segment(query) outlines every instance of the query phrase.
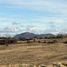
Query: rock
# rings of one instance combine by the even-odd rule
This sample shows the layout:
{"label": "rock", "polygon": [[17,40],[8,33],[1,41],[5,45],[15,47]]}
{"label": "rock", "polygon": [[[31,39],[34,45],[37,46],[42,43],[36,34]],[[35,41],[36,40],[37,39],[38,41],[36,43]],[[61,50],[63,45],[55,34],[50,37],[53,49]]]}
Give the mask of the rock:
{"label": "rock", "polygon": [[60,62],[56,63],[55,64],[54,62],[53,67],[67,67],[65,66]]}
{"label": "rock", "polygon": [[46,65],[42,64],[38,67],[48,67]]}
{"label": "rock", "polygon": [[61,64],[67,67],[67,63],[63,63]]}

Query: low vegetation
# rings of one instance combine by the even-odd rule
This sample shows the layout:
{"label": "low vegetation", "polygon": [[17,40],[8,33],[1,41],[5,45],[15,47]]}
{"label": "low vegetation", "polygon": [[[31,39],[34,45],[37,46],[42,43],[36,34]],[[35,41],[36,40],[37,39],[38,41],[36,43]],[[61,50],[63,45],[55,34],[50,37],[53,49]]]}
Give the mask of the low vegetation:
{"label": "low vegetation", "polygon": [[67,38],[64,36],[57,36],[53,37],[49,37],[41,38],[34,37],[30,39],[27,39],[23,38],[21,39],[17,38],[19,39],[15,38],[3,38],[5,37],[0,38],[0,67],[67,67]]}

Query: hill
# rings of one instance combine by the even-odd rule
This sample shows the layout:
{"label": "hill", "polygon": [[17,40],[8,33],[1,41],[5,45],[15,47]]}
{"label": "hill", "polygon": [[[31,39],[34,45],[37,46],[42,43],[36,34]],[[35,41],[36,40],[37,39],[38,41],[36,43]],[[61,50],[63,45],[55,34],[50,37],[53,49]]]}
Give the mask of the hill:
{"label": "hill", "polygon": [[50,34],[36,34],[28,32],[23,32],[25,33],[18,34],[14,37],[17,38],[22,38],[29,39],[35,37],[39,38],[42,37],[42,38],[47,37],[54,37],[55,35],[48,33]]}
{"label": "hill", "polygon": [[34,37],[36,35],[34,33],[26,32],[19,34],[14,37],[17,38],[24,38],[29,39]]}

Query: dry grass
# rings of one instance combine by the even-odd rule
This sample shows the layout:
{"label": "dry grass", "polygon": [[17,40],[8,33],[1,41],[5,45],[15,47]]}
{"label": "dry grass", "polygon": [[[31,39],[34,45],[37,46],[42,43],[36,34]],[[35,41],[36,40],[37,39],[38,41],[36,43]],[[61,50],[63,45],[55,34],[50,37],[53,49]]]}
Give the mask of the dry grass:
{"label": "dry grass", "polygon": [[[67,62],[67,44],[59,43],[52,44],[48,45],[50,44],[38,43],[40,44],[36,43],[32,43],[34,44],[30,43],[30,45],[28,44],[20,44],[22,45],[19,44],[15,45],[11,45],[7,47],[5,46],[0,46],[0,64],[4,65],[4,66],[5,67],[6,67],[5,65],[7,64],[7,65],[14,64],[17,66],[12,66],[14,67],[18,67],[17,65],[26,63],[25,64],[41,65],[39,64],[52,64],[54,62]],[[29,66],[29,67],[33,67],[31,66],[33,65]],[[8,65],[7,67],[10,67]],[[22,67],[22,66],[18,66],[20,67]]]}

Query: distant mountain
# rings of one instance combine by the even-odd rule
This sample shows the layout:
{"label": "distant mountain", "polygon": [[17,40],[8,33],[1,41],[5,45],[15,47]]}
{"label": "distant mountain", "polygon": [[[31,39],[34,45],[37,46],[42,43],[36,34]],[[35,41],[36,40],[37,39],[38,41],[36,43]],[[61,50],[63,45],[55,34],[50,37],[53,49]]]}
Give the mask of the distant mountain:
{"label": "distant mountain", "polygon": [[24,33],[19,34],[14,37],[17,38],[24,38],[29,39],[35,37],[52,37],[56,35],[50,34],[36,34],[28,32],[24,32]]}
{"label": "distant mountain", "polygon": [[45,34],[35,35],[38,37],[54,37],[55,35],[48,33],[50,34]]}
{"label": "distant mountain", "polygon": [[17,38],[24,38],[29,39],[34,37],[36,35],[34,33],[26,32],[19,34],[14,37]]}

